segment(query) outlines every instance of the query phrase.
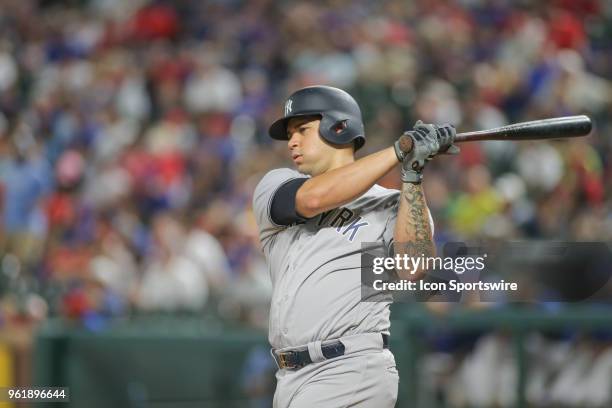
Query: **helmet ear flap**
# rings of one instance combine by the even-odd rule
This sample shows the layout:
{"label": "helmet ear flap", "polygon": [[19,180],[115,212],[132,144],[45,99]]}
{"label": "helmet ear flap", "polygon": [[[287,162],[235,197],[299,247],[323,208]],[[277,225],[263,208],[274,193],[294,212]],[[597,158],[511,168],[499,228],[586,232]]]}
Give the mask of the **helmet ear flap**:
{"label": "helmet ear flap", "polygon": [[[323,138],[329,142],[336,145],[343,145],[348,144],[356,140],[356,136],[364,134],[361,128],[363,126],[357,119],[332,112],[324,112],[322,116],[320,124],[320,133]],[[362,146],[363,146],[364,139],[361,135],[356,143],[356,150]]]}
{"label": "helmet ear flap", "polygon": [[327,114],[323,113],[320,124],[320,133],[322,137],[326,140],[331,143],[337,143],[336,138],[342,132],[336,132],[336,127],[339,122]]}

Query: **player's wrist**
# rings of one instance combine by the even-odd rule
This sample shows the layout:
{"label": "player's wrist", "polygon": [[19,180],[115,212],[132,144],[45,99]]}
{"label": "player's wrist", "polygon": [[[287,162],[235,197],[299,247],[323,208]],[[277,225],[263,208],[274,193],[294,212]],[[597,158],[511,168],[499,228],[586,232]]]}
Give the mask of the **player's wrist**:
{"label": "player's wrist", "polygon": [[402,168],[401,172],[400,177],[403,183],[416,184],[421,184],[421,183],[423,179],[423,175],[422,171],[408,170]]}

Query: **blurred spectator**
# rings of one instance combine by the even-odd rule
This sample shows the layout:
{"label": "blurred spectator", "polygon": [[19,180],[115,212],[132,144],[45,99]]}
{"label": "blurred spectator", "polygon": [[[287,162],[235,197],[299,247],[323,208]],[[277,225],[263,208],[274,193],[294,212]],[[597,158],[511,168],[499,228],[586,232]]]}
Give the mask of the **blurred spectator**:
{"label": "blurred spectator", "polygon": [[160,213],[153,219],[153,230],[152,255],[145,266],[141,282],[136,291],[136,303],[138,307],[146,311],[179,311],[183,310],[194,311],[202,310],[208,298],[209,288],[206,278],[205,272],[200,269],[194,260],[189,258],[184,252],[186,233],[178,221],[168,213]]}
{"label": "blurred spectator", "polygon": [[208,285],[217,296],[223,292],[231,279],[230,265],[226,256],[223,248],[215,236],[205,230],[206,223],[205,217],[210,215],[201,214],[195,221],[188,234],[185,240],[184,249],[186,256],[194,261],[205,276],[207,280]]}
{"label": "blurred spectator", "polygon": [[13,253],[31,269],[31,262],[38,262],[47,232],[47,222],[43,209],[43,198],[51,191],[53,184],[50,165],[45,158],[41,147],[30,127],[23,121],[19,120],[10,136],[11,153],[5,160],[2,173],[3,197],[3,217],[2,224],[4,232],[3,253]]}

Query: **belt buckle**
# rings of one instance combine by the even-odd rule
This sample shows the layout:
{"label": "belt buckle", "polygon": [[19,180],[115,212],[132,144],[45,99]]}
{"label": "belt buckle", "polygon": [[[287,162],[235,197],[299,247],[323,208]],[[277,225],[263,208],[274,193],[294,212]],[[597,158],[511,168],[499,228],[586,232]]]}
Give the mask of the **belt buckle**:
{"label": "belt buckle", "polygon": [[297,368],[297,365],[290,365],[290,363],[288,360],[289,355],[294,353],[290,351],[288,352],[282,352],[278,354],[279,362],[279,367],[283,369],[293,369]]}

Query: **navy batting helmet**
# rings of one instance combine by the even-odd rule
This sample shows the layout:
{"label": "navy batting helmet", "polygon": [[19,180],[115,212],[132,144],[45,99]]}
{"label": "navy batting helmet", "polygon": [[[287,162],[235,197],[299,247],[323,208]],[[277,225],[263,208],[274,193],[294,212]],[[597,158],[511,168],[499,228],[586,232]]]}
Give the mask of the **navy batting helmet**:
{"label": "navy batting helmet", "polygon": [[310,86],[294,92],[285,102],[284,116],[273,123],[269,129],[269,135],[273,138],[279,140],[288,140],[287,129],[287,123],[292,118],[313,115],[321,115],[320,133],[323,138],[332,144],[341,145],[353,142],[356,150],[362,147],[365,142],[364,127],[360,108],[354,99],[346,92],[337,88],[326,86]]}

